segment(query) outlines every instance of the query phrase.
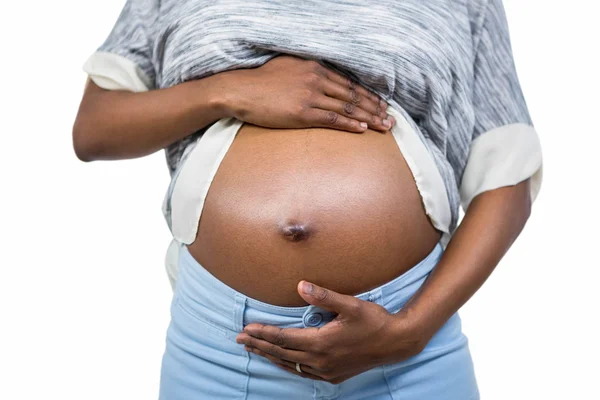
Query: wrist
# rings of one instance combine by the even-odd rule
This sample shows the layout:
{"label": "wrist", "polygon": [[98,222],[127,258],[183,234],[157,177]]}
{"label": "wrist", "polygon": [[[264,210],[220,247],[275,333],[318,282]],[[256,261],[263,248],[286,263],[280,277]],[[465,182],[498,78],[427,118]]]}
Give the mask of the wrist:
{"label": "wrist", "polygon": [[383,340],[381,344],[379,359],[384,363],[395,363],[416,355],[423,351],[430,339],[425,333],[420,325],[411,320],[409,317],[400,312],[393,314],[389,314],[389,322],[387,326],[386,334],[382,336]]}
{"label": "wrist", "polygon": [[404,307],[398,313],[391,314],[393,318],[392,329],[394,331],[393,335],[397,338],[407,339],[413,343],[416,353],[421,352],[441,326],[439,328],[434,318],[426,313],[412,307]]}
{"label": "wrist", "polygon": [[235,82],[239,82],[239,79],[235,78],[244,70],[233,70],[229,71],[226,71],[213,75],[207,78],[209,87],[207,91],[210,104],[215,113],[219,115],[219,118],[230,117],[236,117],[240,115],[239,104],[239,100],[235,90],[236,86]]}
{"label": "wrist", "polygon": [[187,81],[172,88],[180,91],[179,98],[182,102],[184,113],[195,121],[194,123],[200,127],[205,126],[206,123],[216,121],[223,118],[232,116],[228,107],[227,94],[229,92],[220,76],[222,74],[216,74],[205,78]]}

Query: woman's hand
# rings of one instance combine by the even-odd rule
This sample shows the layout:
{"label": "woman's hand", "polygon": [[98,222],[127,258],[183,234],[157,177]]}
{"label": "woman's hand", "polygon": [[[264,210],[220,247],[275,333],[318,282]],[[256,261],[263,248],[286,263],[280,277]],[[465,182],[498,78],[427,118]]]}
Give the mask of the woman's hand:
{"label": "woman's hand", "polygon": [[[298,286],[299,293],[309,303],[338,314],[336,318],[319,328],[282,328],[254,323],[247,325],[237,338],[237,342],[245,344],[247,350],[267,358],[277,366],[291,373],[307,378],[338,384],[352,377],[377,366],[400,361],[420,353],[429,341],[432,335],[425,332],[404,313],[391,314],[383,307],[377,304],[332,291],[301,280]],[[313,287],[312,292],[306,293],[301,290],[303,282]],[[302,374],[298,373],[295,367],[296,362],[301,364]]]}
{"label": "woman's hand", "polygon": [[[225,77],[222,90],[224,106],[230,116],[255,125],[273,128],[301,128],[320,127],[333,128],[362,134],[368,128],[384,131],[389,130],[395,121],[386,113],[387,105],[380,97],[349,79],[315,61],[287,55],[275,57],[258,68],[230,70],[219,74]],[[384,124],[389,121],[389,125]]]}

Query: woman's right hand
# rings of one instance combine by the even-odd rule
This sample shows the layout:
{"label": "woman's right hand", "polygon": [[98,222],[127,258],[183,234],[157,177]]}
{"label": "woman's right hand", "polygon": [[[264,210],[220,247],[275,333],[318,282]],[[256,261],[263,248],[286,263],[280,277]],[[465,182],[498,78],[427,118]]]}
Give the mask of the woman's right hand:
{"label": "woman's right hand", "polygon": [[228,115],[255,125],[273,128],[301,128],[320,127],[333,128],[361,134],[368,128],[387,132],[395,122],[391,115],[388,119],[391,125],[385,125],[383,119],[389,116],[386,112],[387,104],[378,96],[344,76],[314,61],[288,55],[276,56],[258,68],[230,70],[220,74],[226,77],[223,89],[224,103]]}

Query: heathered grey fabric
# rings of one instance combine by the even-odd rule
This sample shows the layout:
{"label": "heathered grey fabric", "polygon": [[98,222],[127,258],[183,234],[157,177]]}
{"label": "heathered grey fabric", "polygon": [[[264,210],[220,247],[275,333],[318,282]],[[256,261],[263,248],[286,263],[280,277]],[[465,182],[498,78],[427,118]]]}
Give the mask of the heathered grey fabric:
{"label": "heathered grey fabric", "polygon": [[[106,41],[96,50],[115,53],[135,62],[153,83],[152,88],[167,88],[191,79],[199,79],[226,70],[258,67],[277,55],[285,53],[319,61],[324,65],[348,76],[381,96],[403,113],[432,155],[444,181],[452,214],[451,231],[455,229],[458,220],[460,201],[459,188],[472,140],[499,126],[517,123],[532,124],[514,66],[505,12],[501,0],[378,0],[291,1],[181,0],[128,0]],[[171,176],[175,175],[185,150],[205,131],[207,127],[165,149],[167,162]]]}

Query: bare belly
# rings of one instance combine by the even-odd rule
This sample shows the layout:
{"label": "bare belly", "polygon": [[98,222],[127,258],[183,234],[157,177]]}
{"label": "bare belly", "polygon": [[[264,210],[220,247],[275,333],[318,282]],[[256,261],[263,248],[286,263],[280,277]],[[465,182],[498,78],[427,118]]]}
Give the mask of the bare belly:
{"label": "bare belly", "polygon": [[230,287],[260,301],[282,306],[300,306],[308,304],[297,293],[297,282],[304,279],[342,293],[354,295],[373,288],[391,280],[405,272],[425,257],[440,239],[440,232],[435,229],[426,215],[412,174],[390,131],[383,133],[371,130],[358,134],[327,128],[293,129],[271,129],[244,123],[219,167],[210,186],[199,223],[196,240],[188,246],[189,252],[205,269]]}

